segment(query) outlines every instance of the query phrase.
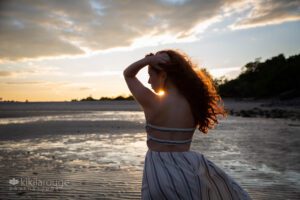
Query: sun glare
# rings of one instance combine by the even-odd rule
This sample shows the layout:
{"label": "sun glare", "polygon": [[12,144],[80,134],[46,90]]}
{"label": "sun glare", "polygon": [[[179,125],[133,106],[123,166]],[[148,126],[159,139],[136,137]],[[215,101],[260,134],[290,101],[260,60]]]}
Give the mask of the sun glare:
{"label": "sun glare", "polygon": [[162,96],[166,93],[162,90],[161,90],[157,93],[159,96]]}

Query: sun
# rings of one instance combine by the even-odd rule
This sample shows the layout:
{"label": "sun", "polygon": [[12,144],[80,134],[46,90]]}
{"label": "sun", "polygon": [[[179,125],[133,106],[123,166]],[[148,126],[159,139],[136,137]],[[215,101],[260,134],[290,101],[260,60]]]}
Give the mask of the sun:
{"label": "sun", "polygon": [[159,90],[157,94],[160,96],[162,96],[166,93],[162,90]]}

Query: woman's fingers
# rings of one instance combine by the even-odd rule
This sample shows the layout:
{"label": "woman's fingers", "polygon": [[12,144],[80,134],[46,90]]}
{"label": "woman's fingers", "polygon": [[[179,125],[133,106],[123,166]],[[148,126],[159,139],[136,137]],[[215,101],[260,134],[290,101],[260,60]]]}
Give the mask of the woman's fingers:
{"label": "woman's fingers", "polygon": [[169,54],[163,53],[161,53],[154,56],[158,56],[157,57],[160,63],[166,63],[170,61],[170,59],[168,55]]}
{"label": "woman's fingers", "polygon": [[146,57],[155,55],[152,53],[150,53],[145,56]]}
{"label": "woman's fingers", "polygon": [[153,66],[158,66],[160,64],[165,64],[169,62],[170,62],[170,58],[168,54],[164,52],[159,52],[154,55],[153,53],[151,53],[148,54],[144,57],[152,57],[149,60],[149,64]]}

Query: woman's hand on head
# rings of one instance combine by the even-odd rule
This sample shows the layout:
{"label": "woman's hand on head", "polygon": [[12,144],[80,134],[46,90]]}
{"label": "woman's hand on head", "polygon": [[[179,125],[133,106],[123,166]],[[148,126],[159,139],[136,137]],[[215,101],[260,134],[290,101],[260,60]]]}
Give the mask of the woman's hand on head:
{"label": "woman's hand on head", "polygon": [[149,59],[148,61],[150,66],[157,66],[157,68],[159,64],[165,64],[171,61],[170,60],[170,59],[167,53],[162,52],[162,53],[159,52],[155,54],[155,55],[151,53],[145,56]]}

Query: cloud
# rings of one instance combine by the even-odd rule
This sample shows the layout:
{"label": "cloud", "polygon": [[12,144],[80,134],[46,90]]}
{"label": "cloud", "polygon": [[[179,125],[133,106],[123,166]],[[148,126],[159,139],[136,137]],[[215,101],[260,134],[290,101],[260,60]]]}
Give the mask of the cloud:
{"label": "cloud", "polygon": [[0,77],[7,77],[12,76],[15,74],[13,72],[9,71],[0,71]]}
{"label": "cloud", "polygon": [[29,69],[30,70],[24,69],[20,70],[10,71],[0,71],[0,77],[6,77],[4,78],[8,77],[6,78],[14,77],[14,78],[30,74],[32,74],[36,73],[36,72]]}
{"label": "cloud", "polygon": [[71,84],[70,82],[62,81],[51,82],[49,81],[8,81],[3,83],[6,83],[4,84],[13,85],[37,85],[43,87],[51,87],[55,88],[65,86],[67,86]]}
{"label": "cloud", "polygon": [[108,76],[114,76],[119,75],[121,74],[122,76],[123,72],[124,71],[105,71],[99,72],[91,71],[89,72],[85,72],[78,75],[78,76],[83,77],[93,77]]}
{"label": "cloud", "polygon": [[265,4],[250,0],[245,1],[231,0],[212,0],[208,1],[192,0],[129,0],[125,1],[119,0],[110,1],[102,0],[66,0],[36,1],[14,0],[2,0],[0,4],[0,62],[4,60],[12,60],[37,59],[47,57],[74,56],[96,51],[101,51],[123,47],[129,47],[134,46],[138,47],[156,44],[169,43],[180,41],[189,41],[197,39],[197,34],[201,33],[212,24],[218,21],[227,14],[233,14],[229,11],[237,12],[241,5],[252,5],[252,10],[250,15],[235,24],[234,28],[257,26],[257,25],[278,22],[279,19],[286,20],[298,19],[299,15],[297,11],[297,1],[283,1],[275,0],[269,1]]}
{"label": "cloud", "polygon": [[288,0],[284,1],[280,0],[265,0],[255,1],[244,1],[244,3],[239,5],[245,8],[249,8],[250,12],[244,17],[243,17],[230,27],[233,29],[239,29],[250,28],[269,25],[278,24],[285,22],[292,21],[296,21],[300,20],[300,0]]}
{"label": "cloud", "polygon": [[19,85],[20,84],[22,85],[27,84],[25,85],[30,84],[45,84],[45,82],[39,81],[10,81],[6,82],[6,84]]}
{"label": "cloud", "polygon": [[53,56],[74,55],[83,54],[90,51],[105,50],[113,48],[130,46],[137,39],[147,35],[155,37],[162,35],[175,35],[176,38],[188,37],[192,34],[191,30],[200,23],[214,17],[218,12],[219,7],[224,3],[220,0],[204,1],[161,1],[157,0],[153,1],[146,0],[112,1],[98,1],[94,0],[86,1],[62,1],[58,0],[46,1],[19,1],[9,0],[0,2],[0,47],[1,45],[0,57],[4,60],[15,60]]}
{"label": "cloud", "polygon": [[30,63],[28,64],[29,63],[22,65],[22,67],[18,67],[18,69],[14,69],[13,71],[9,70],[4,70],[0,71],[0,77],[5,78],[24,78],[30,76],[38,76],[45,75],[50,76],[48,75],[57,76],[61,76],[66,74],[60,70],[58,67],[54,67],[48,66],[38,65]]}
{"label": "cloud", "polygon": [[84,87],[80,87],[79,90],[92,90],[94,88]]}
{"label": "cloud", "polygon": [[240,74],[241,70],[241,68],[239,67],[226,67],[222,68],[217,68],[209,69],[209,71],[212,75],[212,76],[216,78],[220,78],[221,76],[225,76],[230,78],[230,79],[234,78],[238,75]]}

